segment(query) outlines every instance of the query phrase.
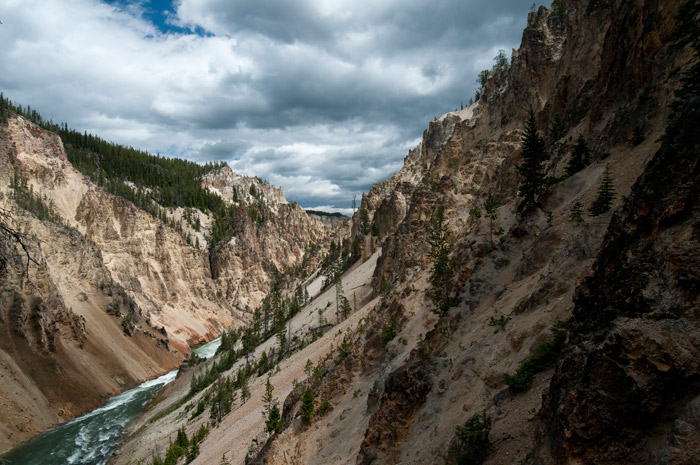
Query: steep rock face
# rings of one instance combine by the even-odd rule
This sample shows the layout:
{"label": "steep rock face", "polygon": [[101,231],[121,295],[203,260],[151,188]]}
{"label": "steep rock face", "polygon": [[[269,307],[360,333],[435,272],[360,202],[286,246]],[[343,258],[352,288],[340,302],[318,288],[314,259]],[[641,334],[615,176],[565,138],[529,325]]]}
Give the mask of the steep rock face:
{"label": "steep rock face", "polygon": [[[529,109],[533,109],[543,130],[555,116],[561,117],[571,138],[583,133],[595,152],[606,153],[629,142],[636,131],[650,138],[657,138],[664,123],[664,109],[670,100],[672,83],[666,76],[673,65],[674,55],[666,53],[664,48],[673,27],[673,17],[681,2],[578,2],[567,2],[563,20],[558,20],[544,7],[529,15],[521,46],[513,55],[511,64],[490,72],[480,100],[464,110],[449,113],[431,123],[420,145],[409,153],[401,170],[388,181],[374,186],[363,202],[375,227],[390,237],[383,245],[383,255],[377,271],[376,287],[385,278],[396,279],[396,270],[419,265],[426,249],[414,246],[426,240],[425,221],[430,218],[438,204],[444,205],[450,228],[458,239],[473,224],[471,206],[480,206],[489,193],[503,200],[515,197],[519,180],[515,167],[520,163],[520,134]],[[562,175],[565,162],[551,160],[547,171],[554,175]]]}
{"label": "steep rock face", "polygon": [[[31,261],[29,267],[21,249],[8,248],[11,259],[0,275],[0,307],[3,407],[1,411],[0,448],[4,450],[58,423],[94,408],[111,395],[176,367],[190,343],[209,339],[234,322],[230,307],[216,297],[216,286],[208,276],[206,256],[187,247],[180,236],[131,204],[108,194],[87,182],[67,161],[60,139],[16,116],[0,133],[0,207],[13,212],[16,229],[27,233]],[[40,220],[32,214],[17,210],[16,199],[21,189],[11,187],[11,178],[26,180],[25,198],[30,193],[52,212],[53,219]]]}
{"label": "steep rock face", "polygon": [[543,122],[558,115],[570,126],[578,126],[578,130],[600,145],[599,149],[626,141],[629,133],[638,124],[646,132],[659,124],[664,113],[663,109],[670,92],[666,80],[672,54],[658,54],[666,43],[674,24],[673,18],[682,2],[645,1],[638,0],[630,2],[573,1],[565,3],[563,19],[559,20],[543,7],[529,16],[521,47],[514,55],[510,73],[500,75],[492,73],[484,93],[483,115],[493,129],[521,120],[530,105],[535,110],[542,109],[538,120]]}
{"label": "steep rock face", "polygon": [[312,211],[306,211],[310,216],[321,221],[324,225],[333,230],[341,229],[350,223],[350,219],[345,216],[335,216],[321,215],[317,214]]}
{"label": "steep rock face", "polygon": [[[295,203],[291,204],[286,201],[283,189],[274,187],[255,178],[235,175],[227,166],[205,177],[202,184],[219,194],[229,204],[236,208],[234,237],[212,250],[210,259],[212,274],[225,299],[236,309],[249,313],[256,309],[270,290],[273,276],[303,266],[311,266],[318,261],[325,242],[333,230],[317,218],[309,215]],[[237,192],[234,198],[233,189]]]}
{"label": "steep rock face", "polygon": [[29,185],[55,206],[55,210],[68,225],[76,229],[92,241],[101,252],[105,266],[109,269],[111,279],[125,290],[151,324],[165,329],[175,349],[183,353],[189,351],[189,345],[210,339],[237,320],[230,306],[216,295],[216,287],[211,279],[206,254],[187,245],[180,234],[126,200],[107,193],[90,183],[68,163],[60,141],[56,136],[40,129],[21,118],[13,118],[8,123],[7,134],[16,147],[17,155],[13,170],[26,179]]}
{"label": "steep rock face", "polygon": [[34,238],[29,244],[33,262],[29,266],[29,275],[25,275],[25,258],[18,253],[0,279],[0,322],[2,334],[0,349],[3,358],[1,386],[5,397],[1,411],[0,448],[5,449],[56,424],[93,409],[116,391],[120,391],[177,366],[179,357],[169,352],[162,336],[152,331],[134,313],[127,331],[128,300],[120,287],[111,283],[109,270],[104,266],[100,253],[93,244],[75,230],[37,220],[29,215],[16,218],[22,226],[33,232]]}
{"label": "steep rock face", "polygon": [[[376,459],[372,451],[358,457],[358,463],[399,459],[412,460],[420,451],[416,444],[441,443],[431,450],[439,455],[446,445],[438,439],[450,434],[449,426],[432,424],[438,412],[456,425],[461,417],[449,411],[449,402],[463,402],[463,420],[478,411],[478,396],[503,387],[502,373],[512,371],[547,334],[547,328],[557,319],[566,320],[572,311],[571,298],[576,280],[583,274],[598,250],[610,214],[571,228],[570,210],[575,203],[591,204],[606,163],[613,172],[618,196],[625,196],[659,144],[653,141],[661,134],[673,84],[665,75],[683,59],[665,52],[679,2],[577,2],[566,2],[565,20],[558,22],[545,7],[530,15],[520,50],[514,52],[511,65],[491,72],[480,101],[469,108],[446,115],[431,123],[420,145],[407,155],[404,168],[388,181],[375,185],[363,201],[375,233],[380,233],[382,254],[375,271],[375,290],[388,288],[402,295],[418,288],[424,270],[429,269],[427,225],[438,206],[444,206],[447,225],[455,245],[451,260],[456,272],[454,297],[458,298],[456,314],[418,344],[423,354],[450,361],[450,369],[437,368],[436,383],[444,386],[427,394],[422,408],[412,407],[411,413],[387,397],[379,406],[384,418],[402,418],[401,423],[410,426],[397,445],[395,439],[373,442],[373,449],[383,451]],[[542,131],[556,114],[564,120],[570,138],[582,132],[594,150],[594,159],[607,157],[554,186],[541,200],[543,209],[521,219],[513,214],[519,181],[521,131],[529,108],[534,109]],[[510,439],[516,419],[507,412],[528,403],[536,409],[537,394],[525,399],[510,399],[494,411],[498,421],[493,427]],[[505,453],[491,463],[511,463],[513,453],[523,454],[523,442],[504,440],[497,447]],[[508,323],[505,341],[480,331],[501,314]],[[500,199],[502,206],[496,210],[493,223],[484,217],[484,202],[490,194]],[[561,177],[567,156],[548,164],[547,172]],[[640,145],[632,145],[630,133],[636,131],[647,137]],[[518,423],[519,434],[532,437],[534,428]],[[377,428],[369,427],[366,438],[377,438]],[[358,231],[361,220],[356,214],[353,231]],[[419,359],[415,351],[407,363]],[[443,339],[454,330],[454,340]],[[497,401],[501,405],[507,391]],[[400,365],[396,373],[407,368]],[[429,299],[422,304],[431,307]]]}
{"label": "steep rock face", "polygon": [[[337,382],[344,386],[343,393],[325,397],[339,413],[332,421],[321,419],[307,429],[291,423],[262,459],[278,465],[298,458],[289,451],[306,451],[306,444],[313,444],[315,457],[337,457],[337,435],[343,435],[345,456],[336,463],[452,463],[449,448],[456,445],[455,427],[483,412],[491,427],[488,464],[539,463],[615,463],[644,463],[644,455],[628,454],[643,429],[657,446],[668,431],[669,436],[654,458],[659,463],[681,463],[696,452],[698,416],[696,362],[697,330],[684,324],[697,304],[693,220],[661,242],[657,257],[668,257],[668,262],[648,264],[646,281],[632,278],[631,269],[608,263],[599,268],[631,277],[629,287],[611,293],[621,299],[659,299],[668,311],[683,313],[674,319],[652,311],[647,321],[632,321],[623,331],[584,342],[556,371],[573,370],[552,393],[543,410],[555,454],[552,459],[547,446],[532,454],[542,394],[550,383],[552,369],[537,373],[530,389],[518,394],[504,383],[504,373],[511,374],[550,337],[549,327],[572,316],[576,284],[588,273],[602,244],[612,213],[592,217],[586,210],[595,198],[604,170],[609,166],[618,196],[612,209],[637,196],[630,188],[657,151],[676,77],[665,78],[685,57],[666,53],[674,16],[681,2],[567,1],[563,18],[543,7],[530,15],[521,46],[510,65],[491,71],[479,103],[432,121],[419,146],[410,152],[400,173],[370,189],[353,221],[352,234],[363,237],[364,248],[381,246],[382,254],[375,271],[374,288],[385,296],[354,344],[378,350],[375,362],[350,378],[344,370],[333,371],[318,390]],[[535,113],[541,135],[557,114],[564,122],[566,144],[582,133],[593,150],[593,163],[571,177],[563,174],[570,149],[547,165],[548,175],[566,178],[553,181],[548,193],[540,197],[541,208],[516,217],[522,128],[531,107]],[[432,313],[427,226],[439,205],[445,208],[446,226],[452,238],[453,306],[443,317]],[[617,401],[624,409],[636,403],[644,408],[631,427],[618,418]],[[692,163],[659,179],[659,185],[674,186],[678,175],[698,170]],[[630,249],[626,260],[648,260],[644,254],[655,247],[650,243]],[[492,220],[483,213],[489,194],[501,200]],[[650,427],[663,409],[674,414],[660,422],[659,432]],[[679,284],[664,292],[667,275],[676,274]],[[391,321],[388,316],[391,300],[402,303]],[[670,386],[674,380],[689,385],[676,395]],[[677,292],[692,296],[679,310]],[[583,212],[580,223],[571,216],[576,204]],[[592,297],[604,281],[590,284]],[[668,382],[655,383],[668,371]],[[600,448],[593,446],[596,439],[604,440]],[[647,201],[664,195],[658,190]],[[615,327],[625,318],[613,317]],[[670,202],[683,211],[681,201]],[[555,422],[562,414],[566,425]]]}
{"label": "steep rock face", "polygon": [[368,429],[359,451],[358,464],[369,464],[374,462],[381,456],[381,462],[398,460],[399,455],[394,448],[404,441],[407,427],[416,407],[422,405],[432,387],[432,381],[430,372],[426,365],[416,362],[412,362],[391,373],[386,380],[381,402],[383,406],[391,404],[391,408],[383,408],[374,413],[370,419]]}
{"label": "steep rock face", "polygon": [[700,388],[700,257],[698,250],[700,207],[700,164],[697,157],[700,150],[696,130],[700,122],[700,100],[694,99],[669,127],[663,145],[636,184],[622,214],[614,218],[591,276],[586,278],[577,292],[571,343],[557,369],[543,403],[543,420],[553,455],[557,461],[577,460],[584,463],[646,463],[663,464],[694,463],[700,451],[697,439],[700,429],[697,412],[697,394]]}
{"label": "steep rock face", "polygon": [[276,187],[255,177],[245,176],[239,175],[233,172],[230,167],[226,166],[219,170],[205,175],[202,180],[202,184],[219,195],[228,202],[240,201],[250,203],[257,198],[261,198],[265,202],[272,205],[288,203],[285,196],[283,187]]}
{"label": "steep rock face", "polygon": [[84,196],[75,213],[75,219],[80,229],[97,244],[111,273],[112,279],[123,287],[154,326],[164,327],[175,349],[183,353],[189,351],[189,346],[215,337],[223,328],[231,326],[238,318],[226,302],[217,296],[217,287],[211,279],[206,254],[187,245],[181,235],[124,199],[107,194],[92,186]]}

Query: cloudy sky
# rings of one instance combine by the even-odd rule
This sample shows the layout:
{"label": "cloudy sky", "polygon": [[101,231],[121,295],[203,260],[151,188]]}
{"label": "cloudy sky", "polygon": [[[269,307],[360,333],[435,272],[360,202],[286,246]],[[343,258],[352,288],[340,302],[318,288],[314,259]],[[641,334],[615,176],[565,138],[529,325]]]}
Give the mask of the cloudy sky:
{"label": "cloudy sky", "polygon": [[236,172],[262,177],[285,188],[288,199],[305,207],[348,211],[354,194],[360,194],[398,170],[407,151],[418,143],[430,120],[467,102],[474,93],[478,71],[491,67],[499,49],[518,48],[530,4],[522,0],[2,0],[0,7],[0,91],[14,101],[39,110],[43,116],[107,139],[160,154],[201,161],[226,160]]}

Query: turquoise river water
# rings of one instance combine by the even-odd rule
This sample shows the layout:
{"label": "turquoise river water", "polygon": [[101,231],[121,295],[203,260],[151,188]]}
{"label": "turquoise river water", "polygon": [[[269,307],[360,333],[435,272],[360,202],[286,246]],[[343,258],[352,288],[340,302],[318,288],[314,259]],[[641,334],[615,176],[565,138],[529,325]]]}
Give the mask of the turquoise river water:
{"label": "turquoise river water", "polygon": [[[128,422],[140,413],[143,405],[149,401],[161,387],[175,379],[177,369],[156,379],[148,381],[135,388],[113,397],[100,407],[91,412],[45,432],[29,440],[0,457],[0,465],[62,465],[66,464],[85,465],[105,465],[112,456],[117,447],[121,444],[123,435]],[[194,350],[200,357],[207,358],[213,356],[220,344],[220,339],[216,339]]]}

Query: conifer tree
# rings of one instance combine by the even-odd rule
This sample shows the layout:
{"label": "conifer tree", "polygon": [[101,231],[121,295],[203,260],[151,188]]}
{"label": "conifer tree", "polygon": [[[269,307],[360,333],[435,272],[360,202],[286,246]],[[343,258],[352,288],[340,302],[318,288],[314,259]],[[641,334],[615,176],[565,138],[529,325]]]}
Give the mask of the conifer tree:
{"label": "conifer tree", "polygon": [[265,389],[265,393],[262,399],[264,404],[264,409],[263,416],[268,418],[273,405],[276,401],[273,395],[273,387],[271,383],[270,375],[268,375],[266,382]]}
{"label": "conifer tree", "polygon": [[211,403],[210,416],[212,420],[219,422],[230,412],[233,404],[235,402],[236,394],[233,390],[233,386],[230,378],[226,377],[227,378],[219,378],[214,385],[211,394]]}
{"label": "conifer tree", "polygon": [[573,149],[571,157],[566,167],[566,175],[571,176],[586,167],[590,162],[590,150],[585,139],[582,134],[579,134],[576,144]]}
{"label": "conifer tree", "polygon": [[583,220],[582,214],[583,210],[582,205],[580,202],[576,202],[572,208],[570,210],[570,219],[576,223],[577,224],[581,223]]}
{"label": "conifer tree", "polygon": [[493,223],[496,218],[496,211],[499,206],[500,208],[500,200],[495,196],[489,194],[484,204],[484,209],[489,219],[490,243],[492,248],[494,244],[493,241]]}
{"label": "conifer tree", "polygon": [[176,444],[182,448],[185,449],[189,446],[189,440],[186,433],[184,426],[182,426],[178,429],[175,444]]}
{"label": "conifer tree", "polygon": [[606,165],[601,184],[598,190],[598,194],[592,205],[589,209],[589,211],[594,217],[609,211],[615,196],[615,189],[608,165]]}
{"label": "conifer tree", "polygon": [[449,259],[449,254],[451,250],[450,235],[444,221],[444,208],[441,204],[438,209],[429,226],[429,235],[428,242],[431,247],[429,255],[433,262],[432,274],[430,281],[433,286],[429,294],[436,307],[433,311],[440,315],[444,315],[452,304],[452,300],[450,297],[452,276],[453,272]]}
{"label": "conifer tree", "polygon": [[562,157],[567,147],[567,143],[563,140],[566,133],[566,127],[563,121],[559,115],[556,115],[550,125],[548,135],[548,150],[553,161],[552,166],[551,176],[555,178],[558,164]]}
{"label": "conifer tree", "polygon": [[186,461],[186,463],[189,463],[193,461],[199,455],[200,451],[198,443],[195,441],[193,441],[190,446],[187,456]]}
{"label": "conifer tree", "polygon": [[0,91],[0,123],[3,123],[7,121],[7,103],[2,93]]}
{"label": "conifer tree", "polygon": [[241,388],[241,394],[242,402],[244,403],[249,399],[251,395],[250,390],[248,384],[248,378],[246,375],[243,379],[243,382]]}
{"label": "conifer tree", "polygon": [[361,205],[360,210],[360,232],[365,236],[370,233],[370,224],[369,215],[367,209],[364,205]]}
{"label": "conifer tree", "polygon": [[343,319],[347,319],[351,313],[352,312],[352,308],[348,299],[343,295],[340,300],[340,315],[341,315]]}
{"label": "conifer tree", "polygon": [[562,28],[565,24],[567,18],[566,7],[563,0],[553,0],[551,7],[550,19],[553,23],[553,24],[559,28]]}
{"label": "conifer tree", "polygon": [[676,100],[671,105],[672,110],[677,113],[681,110],[683,104],[688,98],[700,96],[700,23],[697,18],[700,17],[700,0],[690,0],[682,5],[676,17],[678,24],[674,30],[671,37],[672,46],[671,50],[676,51],[680,50],[689,45],[691,47],[693,58],[689,67],[683,71],[681,78],[681,87],[675,91]]}
{"label": "conifer tree", "polygon": [[314,396],[312,391],[310,387],[307,387],[304,393],[302,398],[301,415],[302,420],[305,425],[309,425],[310,424],[314,414]]}
{"label": "conifer tree", "polygon": [[272,407],[265,423],[266,425],[266,431],[269,433],[281,433],[283,429],[283,424],[280,411],[278,405],[275,403]]}
{"label": "conifer tree", "polygon": [[537,204],[536,198],[544,191],[545,182],[544,163],[547,157],[545,149],[545,143],[542,137],[538,135],[534,111],[531,109],[522,140],[523,145],[522,150],[523,163],[517,167],[522,179],[519,189],[522,199],[519,204],[517,211],[521,214]]}

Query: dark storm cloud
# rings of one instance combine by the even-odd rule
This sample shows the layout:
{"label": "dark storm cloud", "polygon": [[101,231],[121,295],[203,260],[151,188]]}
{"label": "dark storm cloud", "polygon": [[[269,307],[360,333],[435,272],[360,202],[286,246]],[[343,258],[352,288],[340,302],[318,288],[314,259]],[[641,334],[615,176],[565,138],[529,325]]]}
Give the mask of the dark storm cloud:
{"label": "dark storm cloud", "polygon": [[[232,36],[243,33],[249,33],[260,34],[280,41],[289,43],[299,40],[321,40],[329,34],[328,27],[316,18],[316,13],[311,2],[279,0],[269,0],[262,2],[258,0],[240,0],[236,1],[220,0],[206,0],[194,2],[184,1],[179,3],[178,12],[181,17],[185,15],[184,25],[191,26],[201,26],[215,34],[227,34]],[[190,16],[194,12],[194,17]]]}
{"label": "dark storm cloud", "polygon": [[238,154],[242,154],[249,150],[253,146],[250,143],[238,140],[239,141],[226,141],[206,142],[199,151],[198,156],[198,161],[205,162],[215,160],[217,161],[235,159]]}
{"label": "dark storm cloud", "polygon": [[[183,22],[201,25],[216,34],[225,34],[245,41],[268,40],[271,45],[262,50],[265,56],[257,59],[261,69],[251,84],[266,100],[271,112],[264,114],[253,110],[246,119],[251,127],[291,127],[309,122],[340,121],[359,116],[375,119],[391,119],[402,125],[416,121],[416,110],[421,111],[421,118],[430,112],[445,111],[460,98],[467,100],[476,86],[474,60],[479,57],[488,64],[491,56],[483,56],[484,51],[517,44],[527,6],[523,2],[513,1],[472,2],[466,1],[432,1],[371,2],[275,1],[271,2],[214,0],[182,0],[177,8]],[[407,91],[400,84],[407,66],[419,68],[419,74],[437,88]],[[375,60],[382,73],[373,73],[369,65]],[[411,113],[399,111],[407,101],[411,103]]]}
{"label": "dark storm cloud", "polygon": [[289,198],[307,207],[326,206],[349,209],[353,193],[359,194],[399,169],[406,152],[418,141],[429,121],[466,103],[474,93],[478,71],[491,67],[498,48],[518,47],[528,7],[523,1],[453,0],[422,1],[414,0],[268,0],[178,0],[169,8],[159,0],[158,5],[173,27],[168,28],[154,20],[152,1],[124,0],[109,4],[94,0],[8,0],[3,6],[0,88],[12,98],[38,109],[46,116],[115,141],[156,152],[198,160],[228,160],[235,171],[260,176],[285,187]]}

